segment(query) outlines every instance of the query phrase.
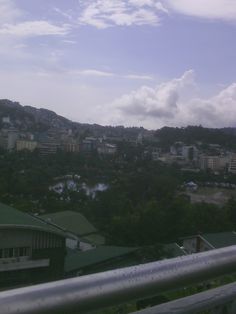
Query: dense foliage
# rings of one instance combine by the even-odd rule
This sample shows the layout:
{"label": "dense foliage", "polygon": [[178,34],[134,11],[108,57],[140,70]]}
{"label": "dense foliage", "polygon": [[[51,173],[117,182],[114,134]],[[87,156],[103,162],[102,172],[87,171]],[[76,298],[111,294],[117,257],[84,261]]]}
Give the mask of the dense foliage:
{"label": "dense foliage", "polygon": [[[176,166],[168,166],[142,158],[140,147],[120,147],[118,155],[111,157],[101,157],[95,154],[73,154],[59,153],[55,155],[41,156],[36,152],[32,154],[24,152],[20,153],[2,153],[0,157],[0,201],[12,205],[21,210],[40,213],[64,210],[68,209],[80,211],[99,228],[107,238],[109,243],[120,245],[148,245],[176,241],[179,237],[200,232],[213,232],[233,230],[236,224],[236,203],[233,199],[223,207],[205,203],[191,204],[188,198],[180,193],[180,187],[184,181],[192,179],[203,180],[209,180],[209,175],[203,173],[191,174],[181,172]],[[89,196],[82,190],[78,191],[66,190],[61,195],[49,190],[49,186],[55,183],[55,177],[62,176],[68,174],[77,174],[81,176],[81,180],[87,184],[104,183],[109,185],[109,189],[97,193],[95,198]]]}
{"label": "dense foliage", "polygon": [[236,149],[235,140],[235,129],[233,128],[219,129],[205,128],[201,126],[189,126],[184,128],[164,127],[156,131],[155,136],[160,140],[159,144],[164,147],[168,147],[176,142],[180,141],[189,144],[200,142],[206,144],[218,144],[222,146],[222,147],[226,147]]}

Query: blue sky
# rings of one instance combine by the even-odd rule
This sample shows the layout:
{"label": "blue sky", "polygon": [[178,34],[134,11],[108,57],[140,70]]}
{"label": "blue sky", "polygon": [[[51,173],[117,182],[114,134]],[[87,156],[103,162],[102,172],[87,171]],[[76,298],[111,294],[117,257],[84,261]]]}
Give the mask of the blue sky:
{"label": "blue sky", "polygon": [[26,0],[0,0],[0,98],[7,98],[18,101],[25,105],[48,108],[75,121],[110,125],[143,126],[150,129],[166,126],[183,126],[191,124],[200,124],[211,127],[236,126],[236,74],[235,70],[236,48],[236,0],[230,0],[42,0],[38,1]]}

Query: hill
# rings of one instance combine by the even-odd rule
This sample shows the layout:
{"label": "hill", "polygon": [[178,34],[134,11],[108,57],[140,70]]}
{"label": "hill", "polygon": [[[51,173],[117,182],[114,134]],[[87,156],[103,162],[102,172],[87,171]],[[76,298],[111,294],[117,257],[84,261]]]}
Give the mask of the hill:
{"label": "hill", "polygon": [[62,128],[71,129],[80,133],[84,133],[88,136],[104,136],[102,135],[111,136],[122,137],[127,136],[136,138],[140,132],[148,133],[150,132],[142,128],[135,127],[125,128],[122,126],[103,126],[96,124],[83,124],[78,122],[74,122],[59,115],[54,112],[47,109],[42,108],[38,109],[34,107],[30,106],[23,106],[18,102],[14,102],[10,100],[6,99],[0,99],[0,129],[4,126],[3,117],[9,117],[10,121],[10,125],[15,127],[23,131],[37,131],[41,132],[46,131],[51,128],[62,129]]}
{"label": "hill", "polygon": [[[149,131],[141,127],[137,127],[109,126],[103,126],[96,124],[86,124],[72,121],[66,118],[61,116],[54,112],[47,109],[41,108],[40,109],[30,106],[22,106],[19,102],[15,102],[5,99],[0,99],[0,128],[11,126],[15,127],[21,131],[38,132],[44,132],[52,128],[59,129],[69,129],[73,130],[73,134],[82,134],[86,136],[95,136],[99,137],[103,136],[130,139],[136,139],[140,133],[145,137],[151,139],[156,139],[161,147],[168,147],[176,142],[180,141],[189,144],[200,142],[208,144],[218,144],[225,147],[235,148],[236,138],[236,128],[227,128],[219,129],[205,128],[201,126],[191,126],[178,128],[170,127],[164,127],[155,131]],[[6,123],[7,119],[2,119],[9,117],[10,123]]]}
{"label": "hill", "polygon": [[52,127],[60,128],[63,127],[70,127],[74,124],[70,120],[58,115],[54,112],[46,109],[39,109],[29,106],[22,106],[20,103],[11,101],[3,98],[0,102],[0,112],[1,128],[4,123],[2,117],[9,117],[12,126],[16,127],[21,130],[34,131],[44,131]]}
{"label": "hill", "polygon": [[235,147],[236,137],[235,128],[225,128],[219,129],[209,128],[205,128],[201,126],[187,126],[189,127],[182,128],[164,127],[160,129],[155,132],[155,137],[158,138],[160,145],[166,147],[172,145],[176,142],[183,142],[186,144],[192,144],[200,142],[206,144],[218,144],[224,147]]}

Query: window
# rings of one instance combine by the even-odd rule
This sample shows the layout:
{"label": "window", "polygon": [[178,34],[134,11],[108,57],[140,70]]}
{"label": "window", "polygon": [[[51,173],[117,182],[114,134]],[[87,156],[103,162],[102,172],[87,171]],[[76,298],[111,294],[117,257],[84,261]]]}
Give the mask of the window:
{"label": "window", "polygon": [[8,248],[0,249],[0,259],[3,258],[10,258],[25,257],[30,255],[30,248],[28,247],[22,247],[18,248]]}

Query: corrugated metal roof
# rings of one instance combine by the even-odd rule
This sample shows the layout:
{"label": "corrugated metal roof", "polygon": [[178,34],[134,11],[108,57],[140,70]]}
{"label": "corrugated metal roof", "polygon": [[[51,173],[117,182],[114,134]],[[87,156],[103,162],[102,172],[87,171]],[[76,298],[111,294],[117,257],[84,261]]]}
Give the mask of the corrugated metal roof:
{"label": "corrugated metal roof", "polygon": [[218,233],[212,233],[202,234],[201,237],[211,244],[214,248],[220,248],[229,246],[234,245],[236,245],[236,233],[234,232],[222,232]]}
{"label": "corrugated metal roof", "polygon": [[164,253],[168,253],[166,254],[171,256],[169,257],[176,257],[186,255],[186,252],[176,243],[172,243],[164,245],[163,250],[164,248]]}
{"label": "corrugated metal roof", "polygon": [[10,227],[21,228],[40,229],[38,230],[56,233],[65,236],[63,232],[56,228],[50,225],[38,218],[29,214],[22,212],[14,208],[9,206],[2,203],[0,203],[0,228],[5,228]]}
{"label": "corrugated metal roof", "polygon": [[136,248],[127,247],[105,246],[100,246],[100,247],[86,251],[82,252],[81,251],[77,251],[68,255],[67,256],[65,262],[65,272],[69,272],[79,270],[89,266],[95,265],[116,258],[129,254],[136,251],[138,249]]}
{"label": "corrugated metal roof", "polygon": [[95,234],[86,235],[88,236],[84,236],[79,240],[84,241],[97,246],[100,245],[104,245],[105,243],[105,237],[104,237],[101,235],[97,233],[93,233]]}
{"label": "corrugated metal roof", "polygon": [[91,234],[97,232],[96,228],[81,214],[77,212],[71,211],[61,211],[63,212],[58,212],[39,216],[43,219],[58,226],[64,230],[65,231],[70,232],[79,236],[83,236]]}

